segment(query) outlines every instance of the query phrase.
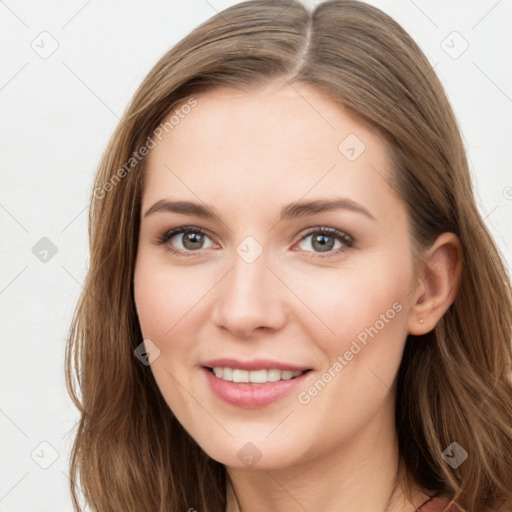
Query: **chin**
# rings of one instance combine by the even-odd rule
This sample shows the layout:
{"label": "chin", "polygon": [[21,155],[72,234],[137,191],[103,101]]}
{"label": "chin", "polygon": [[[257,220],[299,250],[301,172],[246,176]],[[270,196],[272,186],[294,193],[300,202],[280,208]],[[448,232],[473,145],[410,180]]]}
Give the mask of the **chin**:
{"label": "chin", "polygon": [[304,451],[303,443],[285,434],[272,433],[270,438],[265,439],[271,429],[265,428],[259,428],[248,429],[245,423],[245,429],[241,429],[241,435],[234,435],[233,431],[228,428],[233,437],[224,432],[215,438],[204,439],[203,435],[194,438],[203,451],[210,457],[220,463],[231,468],[255,470],[273,470],[291,466],[300,461],[304,461]]}

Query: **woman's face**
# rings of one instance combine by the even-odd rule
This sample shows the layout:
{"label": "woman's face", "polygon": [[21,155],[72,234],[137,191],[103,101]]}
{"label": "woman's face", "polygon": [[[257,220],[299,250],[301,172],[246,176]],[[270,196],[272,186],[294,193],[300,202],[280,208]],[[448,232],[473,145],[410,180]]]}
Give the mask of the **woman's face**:
{"label": "woman's face", "polygon": [[[197,105],[178,116],[150,152],[144,183],[139,244],[135,273],[135,299],[143,336],[158,348],[151,368],[165,400],[183,427],[211,457],[231,467],[277,468],[290,466],[335,452],[373,433],[389,430],[394,414],[395,379],[409,327],[416,284],[405,208],[388,183],[392,171],[386,145],[376,132],[352,117],[325,96],[305,84],[271,86],[250,94],[220,88],[197,97]],[[170,232],[185,226],[184,233]]]}

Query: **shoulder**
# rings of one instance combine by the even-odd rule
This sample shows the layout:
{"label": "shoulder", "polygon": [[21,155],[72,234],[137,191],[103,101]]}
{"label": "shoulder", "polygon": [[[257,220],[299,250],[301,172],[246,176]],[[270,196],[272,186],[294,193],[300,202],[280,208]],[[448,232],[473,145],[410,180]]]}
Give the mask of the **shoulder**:
{"label": "shoulder", "polygon": [[455,506],[451,502],[450,498],[446,495],[438,494],[440,495],[433,496],[419,507],[416,512],[458,512]]}
{"label": "shoulder", "polygon": [[[422,504],[415,512],[461,512],[465,510],[456,505],[449,496],[443,494],[439,494],[432,497]],[[486,508],[484,512],[511,512],[511,509],[505,505],[503,508]]]}

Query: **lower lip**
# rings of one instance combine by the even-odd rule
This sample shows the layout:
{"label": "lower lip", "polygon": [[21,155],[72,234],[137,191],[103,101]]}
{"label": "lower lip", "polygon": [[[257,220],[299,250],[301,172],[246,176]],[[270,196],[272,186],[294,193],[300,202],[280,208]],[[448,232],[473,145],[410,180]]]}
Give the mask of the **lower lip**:
{"label": "lower lip", "polygon": [[311,371],[308,371],[293,379],[265,383],[261,384],[241,383],[236,383],[224,380],[215,376],[209,369],[203,367],[201,371],[205,372],[209,387],[216,396],[227,403],[240,407],[251,409],[263,407],[280,399],[292,392],[293,390],[302,384]]}

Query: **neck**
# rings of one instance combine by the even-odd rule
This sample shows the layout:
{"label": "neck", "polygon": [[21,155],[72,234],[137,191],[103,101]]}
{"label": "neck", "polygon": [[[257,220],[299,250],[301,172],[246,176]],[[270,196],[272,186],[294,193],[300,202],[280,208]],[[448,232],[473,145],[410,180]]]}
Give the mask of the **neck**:
{"label": "neck", "polygon": [[306,454],[294,466],[283,468],[272,467],[256,469],[226,468],[228,480],[227,512],[251,512],[265,510],[280,512],[303,512],[307,510],[321,510],[325,512],[359,512],[363,510],[371,512],[412,512],[429,497],[418,485],[407,480],[403,463],[400,458],[394,420],[394,401],[384,405],[368,423],[343,445],[312,458]]}

